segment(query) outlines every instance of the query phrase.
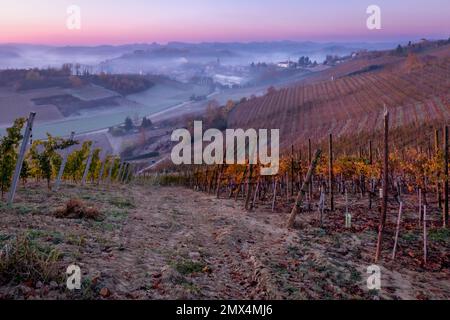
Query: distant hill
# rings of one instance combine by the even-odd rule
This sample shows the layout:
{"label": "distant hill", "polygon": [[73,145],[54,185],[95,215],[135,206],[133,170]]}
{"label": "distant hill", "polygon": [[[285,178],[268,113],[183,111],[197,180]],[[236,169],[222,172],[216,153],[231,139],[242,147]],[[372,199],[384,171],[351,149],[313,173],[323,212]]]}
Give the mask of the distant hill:
{"label": "distant hill", "polygon": [[[172,42],[164,45],[156,43],[148,43],[119,45],[79,46],[57,46],[22,44],[0,44],[0,57],[9,59],[5,61],[0,61],[0,69],[9,68],[58,67],[65,63],[78,63],[94,65],[107,61],[117,67],[117,72],[122,72],[119,65],[123,65],[126,73],[129,67],[128,62],[137,58],[158,59],[191,58],[197,62],[208,62],[221,57],[231,64],[247,64],[260,61],[273,62],[291,57],[295,59],[303,55],[309,55],[316,60],[324,58],[328,54],[348,54],[356,50],[381,50],[395,47],[398,43],[319,43],[307,41],[302,42],[290,41],[273,41],[271,42],[252,42],[242,43],[238,42],[222,43],[217,42],[203,43],[194,43]],[[160,60],[156,63],[161,64]],[[170,65],[170,61],[166,61]]]}

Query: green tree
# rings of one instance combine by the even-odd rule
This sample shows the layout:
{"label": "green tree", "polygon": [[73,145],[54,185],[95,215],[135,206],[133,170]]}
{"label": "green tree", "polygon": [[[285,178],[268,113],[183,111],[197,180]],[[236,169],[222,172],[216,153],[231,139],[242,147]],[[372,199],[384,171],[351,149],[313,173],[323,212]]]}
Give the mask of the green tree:
{"label": "green tree", "polygon": [[142,120],[141,128],[150,128],[154,125],[153,124],[151,120],[146,118],[145,116]]}
{"label": "green tree", "polygon": [[128,132],[132,130],[133,130],[134,126],[132,119],[129,117],[128,116],[125,120],[125,130]]}
{"label": "green tree", "polygon": [[11,182],[12,177],[15,167],[18,155],[16,150],[19,146],[20,141],[23,139],[21,132],[26,120],[25,118],[20,118],[15,120],[13,126],[7,129],[7,133],[0,141],[0,186],[2,198],[3,200],[4,193],[10,188]]}
{"label": "green tree", "polygon": [[404,53],[404,48],[399,44],[396,49],[395,52],[397,55],[403,55]]}

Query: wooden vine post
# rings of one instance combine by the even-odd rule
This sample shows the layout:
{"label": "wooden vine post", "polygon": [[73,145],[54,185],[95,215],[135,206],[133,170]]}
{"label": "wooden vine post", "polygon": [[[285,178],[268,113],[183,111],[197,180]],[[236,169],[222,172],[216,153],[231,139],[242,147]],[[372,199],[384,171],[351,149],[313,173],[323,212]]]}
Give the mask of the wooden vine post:
{"label": "wooden vine post", "polygon": [[[441,210],[442,208],[442,198],[441,185],[439,179],[438,180],[436,183],[436,190],[438,205]],[[438,156],[439,154],[440,149],[439,134],[439,130],[437,129],[436,128],[434,137],[435,147],[435,155]]]}
{"label": "wooden vine post", "polygon": [[216,198],[219,198],[220,196],[220,190],[223,174],[225,169],[225,165],[223,162],[220,166],[219,173],[217,181],[216,194]]}
{"label": "wooden vine post", "polygon": [[449,211],[449,176],[448,163],[449,159],[448,148],[448,137],[449,135],[448,126],[445,126],[444,129],[444,146],[443,144],[444,150],[443,149],[444,155],[444,175],[443,196],[444,200],[443,213],[443,226],[446,227],[448,223]]}
{"label": "wooden vine post", "polygon": [[118,182],[121,183],[123,183],[125,180],[126,176],[127,176],[130,165],[130,164],[126,162],[126,164],[125,162],[122,170],[122,173]]}
{"label": "wooden vine post", "polygon": [[207,167],[206,174],[206,185],[205,187],[207,191],[205,192],[210,193],[211,193],[211,190],[215,173],[215,170],[213,169],[211,170],[212,176],[211,174],[211,178],[208,178],[209,167],[208,169]]}
{"label": "wooden vine post", "polygon": [[317,150],[313,159],[310,164],[308,172],[301,188],[298,193],[292,210],[287,224],[287,228],[292,228],[294,225],[296,216],[300,207],[301,207],[303,197],[312,181],[312,177],[314,173],[319,160],[322,153],[321,149]]}
{"label": "wooden vine post", "polygon": [[[61,181],[67,162],[69,153],[67,151],[63,157],[62,161],[57,178],[56,183],[55,181],[54,191],[56,191],[59,189]],[[75,136],[75,132],[71,132],[71,134],[69,140],[72,141],[73,141]]]}
{"label": "wooden vine post", "polygon": [[92,145],[90,151],[87,161],[83,176],[82,178],[81,185],[84,186],[86,182],[89,171],[91,164],[93,156],[94,150],[94,145]]}
{"label": "wooden vine post", "polygon": [[239,194],[241,190],[242,185],[245,179],[247,171],[247,167],[246,165],[242,176],[242,177],[239,182],[236,189],[235,197],[235,201],[237,201]]}
{"label": "wooden vine post", "polygon": [[[311,139],[308,139],[308,160],[310,164],[312,161],[312,144]],[[312,195],[312,186],[313,188],[312,184],[309,184],[309,194],[311,198]]]}
{"label": "wooden vine post", "polygon": [[[313,182],[311,181],[308,186],[308,210],[311,210],[311,205],[313,189]],[[312,144],[311,139],[308,139],[308,163],[311,163],[312,161]],[[312,177],[311,178],[312,180]]]}
{"label": "wooden vine post", "polygon": [[330,206],[330,210],[334,212],[335,207],[334,200],[334,191],[333,187],[334,181],[333,160],[333,141],[332,134],[330,134],[329,137],[329,188]]}
{"label": "wooden vine post", "polygon": [[130,180],[133,174],[134,168],[133,164],[128,163],[127,170],[125,175],[124,176],[122,183],[128,183]]}
{"label": "wooden vine post", "polygon": [[116,176],[115,175],[115,180],[118,181],[120,180],[120,177],[122,173],[123,168],[125,163],[121,160],[119,166]]}
{"label": "wooden vine post", "polygon": [[122,167],[122,172],[120,178],[118,182],[121,183],[122,183],[124,179],[128,169],[129,163],[127,162],[125,162],[123,168]]}
{"label": "wooden vine post", "polygon": [[112,158],[110,160],[109,172],[108,173],[107,183],[110,184],[112,179],[112,171],[114,166],[115,160],[116,159]]}
{"label": "wooden vine post", "polygon": [[394,244],[392,255],[392,260],[395,260],[396,252],[398,241],[399,236],[401,219],[403,206],[403,202],[401,200],[397,219],[396,230]]}
{"label": "wooden vine post", "polygon": [[260,181],[261,177],[258,177],[257,180],[256,186],[253,197],[253,201],[252,201],[250,206],[250,210],[254,210],[253,209],[255,206],[256,201],[259,193],[260,185]]}
{"label": "wooden vine post", "polygon": [[15,194],[19,180],[27,147],[32,131],[33,124],[36,114],[35,112],[31,112],[28,119],[26,129],[23,138],[17,161],[10,190],[8,198],[8,205],[11,206],[14,201]]}
{"label": "wooden vine post", "polygon": [[97,184],[100,185],[102,182],[105,169],[107,161],[108,155],[106,155],[104,161],[102,162],[100,170]]}
{"label": "wooden vine post", "polygon": [[291,196],[295,195],[294,194],[294,145],[292,145],[291,150]]}
{"label": "wooden vine post", "polygon": [[203,180],[202,187],[202,191],[206,192],[208,187],[208,181],[209,169],[207,166],[206,168]]}
{"label": "wooden vine post", "polygon": [[[372,177],[371,176],[369,195],[369,209],[372,209],[372,200],[374,189],[374,185]],[[372,140],[369,140],[369,165],[372,166],[373,164],[373,155]]]}
{"label": "wooden vine post", "polygon": [[272,212],[274,212],[276,199],[277,189],[277,179],[275,176],[273,179],[273,191],[272,208]]}
{"label": "wooden vine post", "polygon": [[423,261],[426,266],[427,263],[427,207],[425,204],[423,207]]}
{"label": "wooden vine post", "polygon": [[299,152],[297,161],[298,165],[297,176],[297,188],[300,189],[302,182],[303,177],[302,166],[303,164],[302,159],[302,155],[300,149]]}
{"label": "wooden vine post", "polygon": [[193,187],[195,191],[198,191],[199,177],[199,169],[197,168],[195,168],[193,179],[194,179],[193,183]]}
{"label": "wooden vine post", "polygon": [[387,109],[385,109],[384,118],[384,155],[383,164],[382,187],[382,200],[380,218],[377,244],[375,258],[375,264],[379,259],[381,254],[382,246],[382,239],[386,220],[387,208],[388,184],[388,176],[389,144],[389,113]]}
{"label": "wooden vine post", "polygon": [[212,175],[210,180],[209,181],[208,189],[208,193],[213,193],[215,189],[215,184],[217,180],[217,167],[216,167],[212,169]]}
{"label": "wooden vine post", "polygon": [[253,170],[253,166],[250,162],[249,164],[249,172],[247,182],[246,190],[246,194],[245,209],[247,210],[249,209],[250,199],[251,199],[252,187],[251,183],[252,183]]}
{"label": "wooden vine post", "polygon": [[123,168],[121,177],[120,178],[119,183],[123,183],[124,182],[126,177],[128,173],[129,168],[129,164],[127,163],[125,163]]}

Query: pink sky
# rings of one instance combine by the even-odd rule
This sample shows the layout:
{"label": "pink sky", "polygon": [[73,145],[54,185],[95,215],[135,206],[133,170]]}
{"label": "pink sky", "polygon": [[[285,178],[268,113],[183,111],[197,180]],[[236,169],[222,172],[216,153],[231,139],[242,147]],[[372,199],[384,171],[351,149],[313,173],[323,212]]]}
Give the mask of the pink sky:
{"label": "pink sky", "polygon": [[[89,44],[114,44],[139,42],[198,41],[247,41],[288,40],[337,41],[341,40],[376,41],[425,37],[440,38],[448,38],[450,34],[450,0],[409,1],[389,0],[370,1],[358,0],[347,0],[337,1],[331,0],[313,1],[291,0],[106,0],[76,0],[72,1],[36,0],[19,1],[15,0],[2,0],[0,15],[0,43]],[[376,1],[382,11],[382,30],[369,31],[366,27],[366,7]],[[67,6],[75,4],[81,8],[81,30],[68,30],[66,26]]]}

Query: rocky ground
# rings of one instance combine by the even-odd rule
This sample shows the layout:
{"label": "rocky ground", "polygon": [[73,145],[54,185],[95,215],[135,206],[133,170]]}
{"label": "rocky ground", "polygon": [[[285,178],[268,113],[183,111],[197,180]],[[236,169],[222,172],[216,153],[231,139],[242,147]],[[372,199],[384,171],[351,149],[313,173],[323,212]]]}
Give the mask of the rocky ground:
{"label": "rocky ground", "polygon": [[[179,187],[163,187],[148,185],[86,186],[66,185],[58,192],[48,192],[42,184],[30,184],[21,188],[13,208],[8,208],[2,201],[0,207],[0,298],[7,299],[450,299],[450,233],[437,227],[439,216],[430,224],[428,264],[423,265],[421,230],[417,225],[414,206],[406,206],[396,261],[391,259],[396,212],[395,203],[390,209],[381,267],[381,291],[369,290],[367,286],[367,267],[373,264],[376,238],[376,210],[368,212],[366,202],[355,198],[352,203],[353,224],[351,229],[345,229],[341,196],[337,196],[337,212],[325,213],[324,224],[320,226],[316,211],[300,213],[294,230],[284,228],[290,208],[280,206],[272,213],[269,203],[259,205],[251,212],[243,211],[241,201],[225,199]],[[54,216],[71,199],[78,199],[86,206],[99,211],[100,216],[95,219]],[[82,290],[69,291],[66,286],[66,268],[72,264],[79,265],[82,273]]]}

